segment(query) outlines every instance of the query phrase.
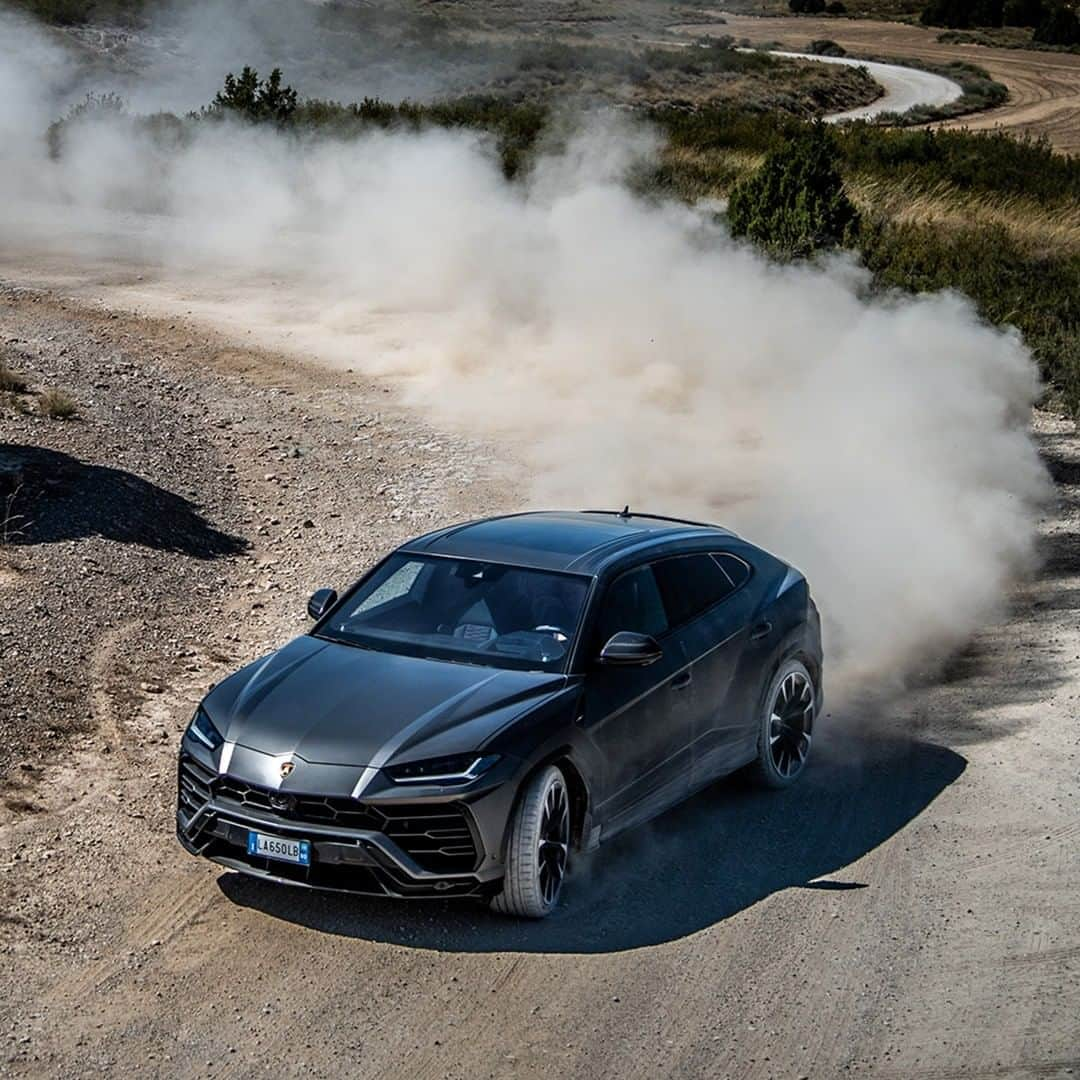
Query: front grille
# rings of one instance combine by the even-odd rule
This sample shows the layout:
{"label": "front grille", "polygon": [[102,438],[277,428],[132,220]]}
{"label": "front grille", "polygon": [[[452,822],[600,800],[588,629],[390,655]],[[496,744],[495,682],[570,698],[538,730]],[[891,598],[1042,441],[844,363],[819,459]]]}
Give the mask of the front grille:
{"label": "front grille", "polygon": [[477,846],[464,811],[460,807],[449,804],[413,804],[381,807],[341,796],[294,795],[295,803],[287,808],[275,807],[270,799],[283,793],[223,776],[213,786],[215,796],[271,814],[290,824],[312,824],[379,831],[391,839],[424,869],[436,873],[459,873],[474,870],[477,860]]}
{"label": "front grille", "polygon": [[381,816],[374,814],[366,805],[346,797],[328,797],[304,795],[291,796],[295,801],[295,806],[288,809],[282,809],[273,805],[272,797],[280,797],[282,793],[254,785],[229,777],[224,777],[217,783],[216,793],[237,803],[271,813],[288,820],[325,825],[339,825],[346,828],[380,830],[382,821]]}

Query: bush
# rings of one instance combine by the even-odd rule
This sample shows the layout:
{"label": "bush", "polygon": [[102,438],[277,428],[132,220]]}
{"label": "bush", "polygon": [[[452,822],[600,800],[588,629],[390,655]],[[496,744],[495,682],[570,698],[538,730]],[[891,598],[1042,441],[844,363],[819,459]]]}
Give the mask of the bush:
{"label": "bush", "polygon": [[831,2],[827,3],[824,10],[826,14],[837,16],[842,16],[847,14],[846,6],[839,0],[831,0]]}
{"label": "bush", "polygon": [[1046,7],[1043,0],[1005,0],[1003,20],[1007,26],[1036,27],[1041,26],[1047,15]]}
{"label": "bush", "polygon": [[67,419],[76,416],[78,411],[77,404],[71,396],[60,390],[51,389],[43,392],[38,399],[38,410],[44,416],[55,419]]}
{"label": "bush", "polygon": [[1049,45],[1070,46],[1080,44],[1080,15],[1074,10],[1062,5],[1056,5],[1034,31],[1033,39],[1038,42]]}
{"label": "bush", "polygon": [[804,257],[823,249],[850,242],[858,222],[857,212],[845,193],[842,181],[834,163],[838,153],[833,136],[823,124],[815,124],[784,148],[770,153],[759,171],[735,187],[729,202],[728,219],[733,235],[747,237],[775,255],[784,258]]}
{"label": "bush", "polygon": [[923,24],[958,29],[967,29],[977,26],[989,26],[1000,27],[1003,22],[1004,0],[930,0],[920,17]]}
{"label": "bush", "polygon": [[145,0],[9,0],[16,6],[44,21],[55,25],[66,26],[83,25],[91,21],[127,24],[137,23],[146,5]]}
{"label": "bush", "polygon": [[469,128],[490,132],[496,137],[505,175],[509,178],[517,174],[548,122],[548,108],[538,103],[514,103],[498,96],[474,95],[423,105],[405,101],[395,105],[372,97],[349,105],[315,99],[304,100],[293,115],[292,127],[302,130],[319,130],[341,137],[347,137],[371,127],[417,130],[426,124],[449,128]]}
{"label": "bush", "polygon": [[64,132],[71,126],[101,118],[117,118],[127,115],[126,103],[119,95],[112,93],[96,94],[90,91],[83,101],[71,107],[62,118],[52,123],[47,130],[46,135],[48,149],[51,158],[56,159],[62,154]]}
{"label": "bush", "polygon": [[827,39],[816,39],[811,41],[807,49],[808,52],[817,55],[840,57],[846,56],[847,52],[844,48],[834,41]]}
{"label": "bush", "polygon": [[960,45],[967,44],[974,44],[989,47],[995,47],[995,41],[984,32],[976,31],[966,31],[948,30],[939,34],[936,39],[939,43]]}
{"label": "bush", "polygon": [[88,21],[91,9],[89,0],[17,0],[17,4],[44,21],[60,26],[82,25]]}
{"label": "bush", "polygon": [[224,89],[216,94],[210,111],[217,114],[234,113],[252,122],[273,122],[282,127],[290,120],[297,108],[297,92],[290,86],[281,84],[282,74],[281,69],[275,67],[267,80],[261,81],[256,70],[246,65],[238,78],[231,73],[226,75]]}
{"label": "bush", "polygon": [[819,14],[826,10],[826,0],[788,0],[789,9],[794,13]]}

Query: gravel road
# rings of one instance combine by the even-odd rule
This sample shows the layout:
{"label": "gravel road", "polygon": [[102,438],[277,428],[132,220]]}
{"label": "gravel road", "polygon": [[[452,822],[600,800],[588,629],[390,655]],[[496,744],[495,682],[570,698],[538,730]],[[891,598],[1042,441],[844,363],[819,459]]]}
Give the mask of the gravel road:
{"label": "gravel road", "polygon": [[[514,467],[492,448],[425,426],[378,383],[242,348],[180,320],[151,322],[53,293],[0,288],[0,344],[34,391],[59,384],[79,399],[81,419],[59,422],[0,408],[0,453],[26,456],[29,445],[66,456],[67,484],[35,494],[25,535],[0,551],[0,707],[6,751],[0,806],[0,1075],[361,1076],[831,1077],[846,1072],[892,1077],[1059,1077],[1080,1071],[1080,733],[1080,443],[1071,424],[1038,414],[1035,428],[1059,489],[1042,525],[1044,569],[938,678],[874,713],[833,715],[813,769],[795,790],[768,795],[726,782],[577,866],[563,905],[546,923],[526,924],[443,903],[411,906],[319,895],[252,881],[187,856],[172,839],[175,745],[195,700],[222,673],[303,629],[304,598],[314,586],[346,581],[379,552],[433,522],[506,508],[515,497]],[[165,507],[169,529],[151,527]]]}

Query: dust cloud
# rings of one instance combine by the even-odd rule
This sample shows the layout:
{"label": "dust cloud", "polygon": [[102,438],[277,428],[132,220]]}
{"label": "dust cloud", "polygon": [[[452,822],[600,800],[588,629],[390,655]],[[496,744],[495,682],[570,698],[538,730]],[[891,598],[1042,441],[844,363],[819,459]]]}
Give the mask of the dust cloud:
{"label": "dust cloud", "polygon": [[832,692],[896,686],[919,665],[964,641],[1002,602],[1009,584],[1033,559],[1035,507],[1046,492],[1045,475],[1025,426],[1039,387],[1035,367],[1018,334],[987,327],[960,295],[870,296],[867,274],[847,256],[803,266],[777,266],[730,237],[712,209],[644,201],[627,189],[626,174],[658,151],[657,136],[624,117],[588,115],[565,145],[541,158],[525,180],[508,184],[489,140],[463,132],[375,133],[348,142],[309,139],[227,124],[203,124],[167,150],[123,121],[103,119],[71,129],[60,161],[49,160],[41,136],[66,84],[58,44],[9,21],[0,66],[0,246],[15,251],[133,266],[217,325],[336,364],[397,378],[408,400],[437,421],[508,443],[527,470],[529,505],[619,506],[720,521],[805,571],[825,619]]}

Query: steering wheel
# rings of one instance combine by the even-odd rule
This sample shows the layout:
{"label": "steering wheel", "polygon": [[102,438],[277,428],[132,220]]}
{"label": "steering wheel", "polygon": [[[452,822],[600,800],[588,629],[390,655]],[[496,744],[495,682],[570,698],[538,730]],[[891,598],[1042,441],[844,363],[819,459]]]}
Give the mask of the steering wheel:
{"label": "steering wheel", "polygon": [[554,637],[556,641],[561,642],[568,641],[569,636],[563,628],[557,626],[546,624],[542,624],[534,627],[532,631],[537,632],[547,633]]}

